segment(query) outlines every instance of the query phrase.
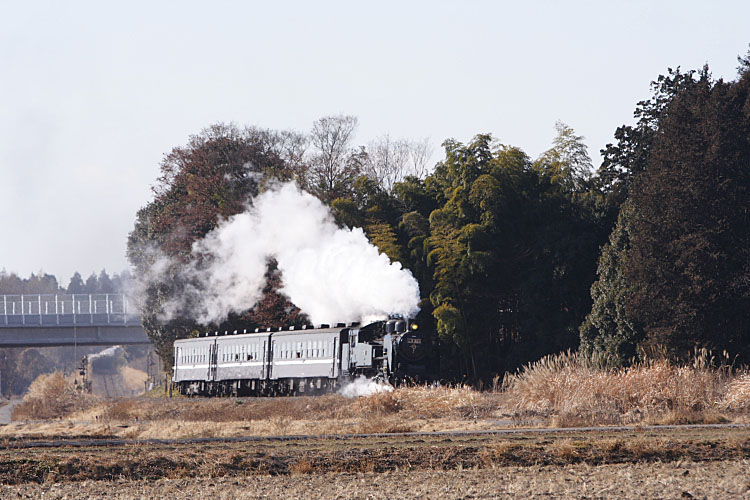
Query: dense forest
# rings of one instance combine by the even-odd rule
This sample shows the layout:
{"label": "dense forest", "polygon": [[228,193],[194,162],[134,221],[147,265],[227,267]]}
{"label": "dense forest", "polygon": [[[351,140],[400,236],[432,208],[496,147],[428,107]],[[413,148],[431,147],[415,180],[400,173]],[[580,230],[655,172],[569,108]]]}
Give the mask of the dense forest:
{"label": "dense forest", "polygon": [[[603,163],[595,170],[581,136],[561,121],[555,125],[557,134],[549,150],[536,158],[487,134],[479,134],[466,144],[450,139],[443,142],[444,156],[431,170],[426,163],[430,155],[426,141],[394,140],[386,135],[365,146],[354,147],[355,116],[329,116],[316,121],[308,134],[223,124],[210,126],[164,156],[153,200],[139,211],[128,244],[128,256],[144,284],[144,324],[168,368],[174,339],[193,335],[204,327],[184,318],[164,323],[159,312],[167,300],[186,287],[178,270],[190,257],[191,245],[228,217],[239,212],[274,180],[293,181],[329,205],[339,226],[362,227],[373,244],[416,276],[422,295],[420,320],[433,328],[441,340],[441,370],[448,380],[487,380],[550,353],[579,348],[616,366],[655,355],[684,360],[698,347],[725,352],[739,362],[750,362],[750,113],[750,58],[740,58],[739,74],[734,81],[714,80],[707,66],[698,71],[670,70],[652,83],[652,97],[636,104],[634,124],[620,126],[602,152]],[[305,323],[305,316],[279,293],[279,273],[271,260],[263,299],[252,309],[211,327],[233,329]],[[149,279],[160,254],[170,256],[169,266],[159,279]]]}

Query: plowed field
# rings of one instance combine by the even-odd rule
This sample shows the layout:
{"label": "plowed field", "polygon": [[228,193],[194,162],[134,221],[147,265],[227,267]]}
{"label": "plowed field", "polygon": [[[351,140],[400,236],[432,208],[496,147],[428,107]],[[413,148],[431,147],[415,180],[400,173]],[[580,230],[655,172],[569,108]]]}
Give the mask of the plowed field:
{"label": "plowed field", "polygon": [[0,448],[0,498],[213,498],[492,498],[511,496],[558,498],[750,498],[750,429],[684,429],[613,432],[525,433],[509,436],[375,436],[346,439],[265,440],[241,443],[228,442],[151,444],[145,445],[19,448],[19,441],[5,440]]}

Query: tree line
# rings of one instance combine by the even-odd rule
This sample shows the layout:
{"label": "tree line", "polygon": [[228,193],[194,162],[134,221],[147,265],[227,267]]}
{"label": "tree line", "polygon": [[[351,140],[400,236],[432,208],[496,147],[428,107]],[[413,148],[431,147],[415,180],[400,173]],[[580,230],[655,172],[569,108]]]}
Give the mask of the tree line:
{"label": "tree line", "polygon": [[[206,328],[233,329],[305,323],[304,315],[278,293],[279,277],[273,261],[268,263],[265,297],[253,308],[218,325],[201,326],[186,318],[163,323],[160,308],[187,285],[178,269],[191,258],[192,244],[213,229],[219,221],[244,210],[246,203],[276,180],[293,181],[328,204],[340,226],[362,227],[373,245],[411,271],[419,282],[422,295],[420,321],[437,332],[441,340],[441,370],[447,379],[487,380],[549,353],[580,347],[616,366],[654,355],[685,358],[698,346],[725,351],[745,363],[750,357],[750,276],[748,206],[750,191],[750,59],[741,57],[738,78],[727,82],[713,79],[707,67],[699,71],[671,70],[652,83],[653,96],[635,106],[635,124],[617,128],[613,142],[602,149],[603,164],[595,171],[582,136],[560,121],[550,148],[536,158],[485,133],[465,143],[450,139],[443,142],[443,159],[428,169],[429,142],[382,137],[368,145],[354,146],[357,118],[343,115],[320,118],[306,134],[216,123],[165,155],[152,200],[138,212],[128,243],[128,258],[147,285],[142,296],[145,327],[167,367],[171,366],[172,342]],[[148,279],[162,254],[171,258],[158,279]]]}
{"label": "tree line", "polygon": [[639,119],[635,126],[618,128],[615,143],[607,146],[601,173],[609,179],[608,194],[621,200],[618,219],[598,262],[598,278],[592,287],[593,308],[581,327],[581,347],[588,352],[601,354],[621,365],[651,354],[685,359],[697,347],[722,352],[742,363],[750,363],[750,221],[747,216],[750,205],[750,54],[740,60],[739,75],[735,81],[714,80],[707,66],[699,71],[672,70],[653,83],[654,97],[638,104],[635,115]]}
{"label": "tree line", "polygon": [[133,278],[128,270],[119,273],[115,273],[111,278],[104,268],[97,274],[93,273],[84,281],[80,272],[75,272],[66,287],[61,286],[55,276],[41,271],[37,273],[31,273],[28,278],[21,278],[15,273],[1,269],[0,274],[0,295],[41,294],[93,294],[122,293],[132,287]]}

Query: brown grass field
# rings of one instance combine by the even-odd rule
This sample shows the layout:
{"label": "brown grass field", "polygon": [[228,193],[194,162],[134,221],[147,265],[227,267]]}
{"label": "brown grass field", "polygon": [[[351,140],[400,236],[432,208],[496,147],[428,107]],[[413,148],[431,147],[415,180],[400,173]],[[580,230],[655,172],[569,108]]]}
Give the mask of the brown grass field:
{"label": "brown grass field", "polygon": [[[618,370],[606,369],[573,353],[546,358],[511,376],[497,391],[481,392],[465,387],[407,387],[355,399],[333,394],[318,397],[238,399],[139,397],[108,399],[80,393],[60,373],[41,377],[32,386],[23,403],[14,409],[13,423],[0,427],[0,493],[0,498],[189,498],[492,498],[523,495],[532,498],[750,498],[750,428],[653,429],[650,425],[692,423],[750,423],[750,375],[719,366],[704,354],[688,366],[674,366],[660,360]],[[72,437],[147,439],[264,436],[309,436],[305,439],[234,442],[103,445],[39,447],[35,441]],[[403,435],[397,433],[513,429],[515,434],[454,436]],[[544,427],[604,426],[630,424],[631,430],[539,432]],[[340,438],[335,435],[373,434],[377,436]]]}

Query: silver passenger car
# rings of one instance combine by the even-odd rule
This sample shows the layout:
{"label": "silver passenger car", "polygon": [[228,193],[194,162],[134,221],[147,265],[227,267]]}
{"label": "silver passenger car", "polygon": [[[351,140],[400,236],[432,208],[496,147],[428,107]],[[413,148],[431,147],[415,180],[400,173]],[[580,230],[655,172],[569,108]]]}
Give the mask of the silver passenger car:
{"label": "silver passenger car", "polygon": [[208,334],[195,338],[177,340],[174,344],[173,383],[179,392],[188,395],[267,395],[306,394],[329,391],[356,375],[376,376],[392,381],[394,374],[425,369],[422,365],[414,364],[413,353],[399,354],[399,345],[418,336],[416,323],[403,320],[389,320],[374,323],[361,328],[358,324],[330,326],[276,329]]}

